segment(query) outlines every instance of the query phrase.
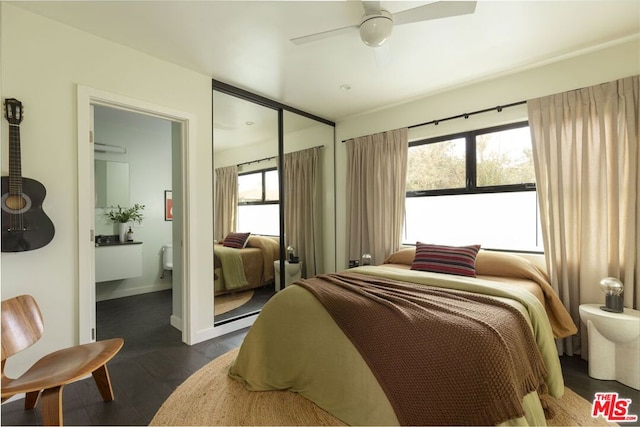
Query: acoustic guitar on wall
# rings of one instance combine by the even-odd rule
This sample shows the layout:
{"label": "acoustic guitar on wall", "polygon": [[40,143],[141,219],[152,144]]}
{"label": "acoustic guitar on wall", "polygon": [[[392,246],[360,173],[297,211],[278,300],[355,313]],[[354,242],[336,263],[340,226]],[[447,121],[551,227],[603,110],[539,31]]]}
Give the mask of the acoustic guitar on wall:
{"label": "acoustic guitar on wall", "polygon": [[23,110],[21,102],[13,98],[7,98],[4,103],[5,117],[9,123],[9,176],[3,176],[1,180],[1,252],[20,252],[34,250],[45,246],[53,239],[55,232],[54,226],[52,222],[43,210],[42,203],[46,194],[46,189],[41,183],[35,180],[21,176],[20,124],[23,118]]}

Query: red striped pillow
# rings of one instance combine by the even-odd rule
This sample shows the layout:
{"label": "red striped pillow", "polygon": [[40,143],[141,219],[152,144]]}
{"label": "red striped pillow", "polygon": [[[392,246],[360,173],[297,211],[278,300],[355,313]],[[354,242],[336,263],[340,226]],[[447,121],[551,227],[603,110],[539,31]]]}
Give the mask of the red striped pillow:
{"label": "red striped pillow", "polygon": [[416,270],[467,276],[476,277],[476,257],[481,245],[474,245],[458,247],[450,246],[426,244],[417,241],[416,248],[416,254],[411,269]]}
{"label": "red striped pillow", "polygon": [[249,232],[246,233],[230,232],[225,238],[222,244],[227,247],[236,248],[240,249],[245,247],[250,234]]}

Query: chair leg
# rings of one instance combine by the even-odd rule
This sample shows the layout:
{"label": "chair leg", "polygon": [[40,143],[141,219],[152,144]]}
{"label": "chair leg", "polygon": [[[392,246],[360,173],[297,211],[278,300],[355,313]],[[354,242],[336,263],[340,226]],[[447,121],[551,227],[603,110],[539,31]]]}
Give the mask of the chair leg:
{"label": "chair leg", "polygon": [[25,398],[25,409],[34,409],[37,404],[38,400],[40,396],[40,391],[36,391],[32,392],[26,393]]}
{"label": "chair leg", "polygon": [[48,426],[55,426],[53,425],[62,426],[63,424],[62,395],[63,386],[57,386],[42,391],[41,408],[43,421],[43,425]]}
{"label": "chair leg", "polygon": [[110,379],[106,365],[105,364],[91,373],[94,379],[102,397],[105,402],[114,400],[114,395],[111,384]]}

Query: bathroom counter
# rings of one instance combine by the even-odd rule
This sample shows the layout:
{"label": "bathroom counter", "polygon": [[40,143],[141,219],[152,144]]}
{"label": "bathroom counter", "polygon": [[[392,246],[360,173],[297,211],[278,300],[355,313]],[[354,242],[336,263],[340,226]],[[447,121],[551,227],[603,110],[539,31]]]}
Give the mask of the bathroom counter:
{"label": "bathroom counter", "polygon": [[136,244],[141,244],[144,242],[138,241],[130,241],[126,242],[114,241],[108,241],[106,242],[96,242],[95,246],[97,247],[116,246],[120,246]]}

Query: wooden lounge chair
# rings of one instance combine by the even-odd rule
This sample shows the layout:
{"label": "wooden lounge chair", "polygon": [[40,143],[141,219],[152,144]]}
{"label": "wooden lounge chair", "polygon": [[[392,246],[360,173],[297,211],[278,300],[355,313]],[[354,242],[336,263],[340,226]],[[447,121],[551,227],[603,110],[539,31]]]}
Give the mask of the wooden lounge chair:
{"label": "wooden lounge chair", "polygon": [[41,408],[43,423],[47,425],[63,425],[62,394],[64,385],[77,381],[91,373],[104,401],[112,401],[114,397],[106,364],[123,347],[124,339],[116,338],[67,348],[48,354],[39,360],[23,374],[16,379],[8,378],[5,374],[5,365],[8,358],[32,345],[40,339],[44,330],[42,315],[34,297],[27,295],[22,295],[1,302],[1,396],[2,402],[16,394],[25,393],[25,409],[34,409],[41,394],[42,396]]}

